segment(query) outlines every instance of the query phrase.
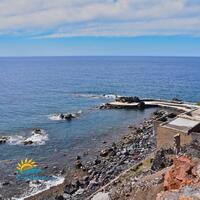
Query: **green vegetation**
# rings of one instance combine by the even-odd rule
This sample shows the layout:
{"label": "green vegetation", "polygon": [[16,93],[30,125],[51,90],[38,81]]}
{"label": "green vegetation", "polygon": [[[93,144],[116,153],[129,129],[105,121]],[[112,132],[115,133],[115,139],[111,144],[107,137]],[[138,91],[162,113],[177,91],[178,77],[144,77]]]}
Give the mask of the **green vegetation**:
{"label": "green vegetation", "polygon": [[134,176],[138,175],[144,171],[151,168],[152,162],[152,157],[148,157],[141,162],[131,169],[131,173],[132,171],[131,175]]}
{"label": "green vegetation", "polygon": [[197,105],[200,106],[200,100],[198,103],[197,101]]}

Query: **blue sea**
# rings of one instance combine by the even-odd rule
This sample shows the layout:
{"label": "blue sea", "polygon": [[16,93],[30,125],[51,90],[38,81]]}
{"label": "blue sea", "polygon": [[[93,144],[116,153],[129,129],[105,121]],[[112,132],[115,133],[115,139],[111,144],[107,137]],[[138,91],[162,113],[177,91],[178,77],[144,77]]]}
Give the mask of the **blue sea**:
{"label": "blue sea", "polygon": [[[171,99],[175,97],[191,102],[196,102],[200,100],[200,58],[186,57],[20,57],[18,58],[0,58],[0,135],[28,137],[33,128],[40,128],[44,130],[48,137],[44,144],[26,146],[18,144],[10,144],[0,145],[0,173],[4,175],[6,170],[10,169],[14,171],[15,164],[26,157],[34,159],[37,163],[47,163],[65,165],[70,163],[74,156],[85,151],[92,152],[105,140],[113,139],[119,134],[126,130],[128,124],[141,121],[146,117],[150,116],[154,109],[148,109],[143,111],[133,110],[99,110],[95,107],[105,102],[112,101],[112,99],[103,97],[104,94],[128,95],[141,97]],[[81,112],[79,117],[71,121],[54,121],[49,118],[52,114],[57,113]],[[4,164],[8,159],[11,164]]]}

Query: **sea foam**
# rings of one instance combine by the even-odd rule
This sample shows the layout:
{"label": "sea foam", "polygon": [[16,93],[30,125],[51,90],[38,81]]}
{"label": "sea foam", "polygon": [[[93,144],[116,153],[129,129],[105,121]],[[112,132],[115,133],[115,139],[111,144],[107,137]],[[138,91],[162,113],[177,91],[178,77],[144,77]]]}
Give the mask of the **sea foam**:
{"label": "sea foam", "polygon": [[42,129],[40,134],[34,133],[34,131],[33,131],[31,136],[27,138],[26,138],[25,142],[28,141],[32,141],[33,143],[33,145],[44,145],[45,143],[48,139],[48,134],[43,130]]}
{"label": "sea foam", "polygon": [[18,145],[22,144],[25,139],[25,137],[17,135],[12,135],[14,136],[9,136],[7,142],[7,144],[14,145]]}
{"label": "sea foam", "polygon": [[33,131],[32,130],[32,135],[28,137],[18,135],[8,136],[8,139],[6,143],[12,145],[20,145],[24,144],[24,142],[30,141],[34,142],[30,145],[44,145],[45,143],[48,139],[48,135],[45,131],[41,129],[41,132],[38,134]]}
{"label": "sea foam", "polygon": [[30,197],[34,196],[43,192],[50,189],[52,187],[57,186],[63,183],[65,179],[63,178],[65,177],[52,176],[53,179],[51,180],[46,181],[42,180],[39,181],[39,183],[35,183],[34,181],[30,181],[29,185],[29,189],[23,194],[19,197],[14,197],[11,199],[16,200],[23,200]]}
{"label": "sea foam", "polygon": [[[49,117],[48,118],[53,121],[66,121],[66,119],[65,118],[61,118],[61,113],[55,113],[47,116]],[[79,111],[75,113],[71,113],[72,117],[73,115],[74,118],[79,117],[82,112],[82,110],[79,110]],[[62,115],[66,115],[70,114],[70,113],[62,113]]]}

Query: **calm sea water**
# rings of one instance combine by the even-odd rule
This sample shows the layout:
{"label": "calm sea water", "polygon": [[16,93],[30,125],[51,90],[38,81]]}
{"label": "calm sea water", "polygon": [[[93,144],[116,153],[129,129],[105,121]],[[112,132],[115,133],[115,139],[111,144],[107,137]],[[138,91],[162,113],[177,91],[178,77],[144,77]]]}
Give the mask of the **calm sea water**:
{"label": "calm sea water", "polygon": [[[47,160],[57,161],[63,153],[68,153],[68,156],[74,156],[69,152],[78,151],[82,151],[98,143],[98,137],[105,136],[112,136],[117,132],[121,131],[131,122],[137,121],[142,119],[150,114],[152,110],[139,111],[133,110],[113,110],[105,111],[93,109],[94,107],[104,102],[109,101],[109,99],[97,98],[104,94],[134,95],[141,97],[146,97],[172,99],[174,97],[180,98],[186,101],[196,102],[200,100],[200,58],[147,57],[37,57],[33,58],[0,58],[0,131],[0,135],[25,135],[29,133],[32,128],[38,127],[43,129],[47,132],[49,139],[45,145],[37,146],[7,145],[0,145],[0,160],[15,160],[16,162],[29,156],[39,162],[44,162]],[[56,121],[49,120],[48,115],[59,112],[76,112],[80,110],[84,111],[79,118],[70,122]],[[92,99],[92,95],[98,96]]]}

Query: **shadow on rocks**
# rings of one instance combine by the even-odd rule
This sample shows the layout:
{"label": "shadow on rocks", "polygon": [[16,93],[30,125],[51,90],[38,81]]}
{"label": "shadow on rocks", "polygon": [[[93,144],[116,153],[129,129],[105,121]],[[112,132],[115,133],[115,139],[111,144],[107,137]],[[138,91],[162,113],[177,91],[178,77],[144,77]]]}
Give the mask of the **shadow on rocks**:
{"label": "shadow on rocks", "polygon": [[171,154],[175,154],[174,153],[172,149],[168,149],[166,150],[162,149],[158,151],[157,150],[155,157],[154,157],[151,169],[154,171],[158,171],[164,168],[171,166],[173,163],[172,159],[170,159],[167,155]]}

